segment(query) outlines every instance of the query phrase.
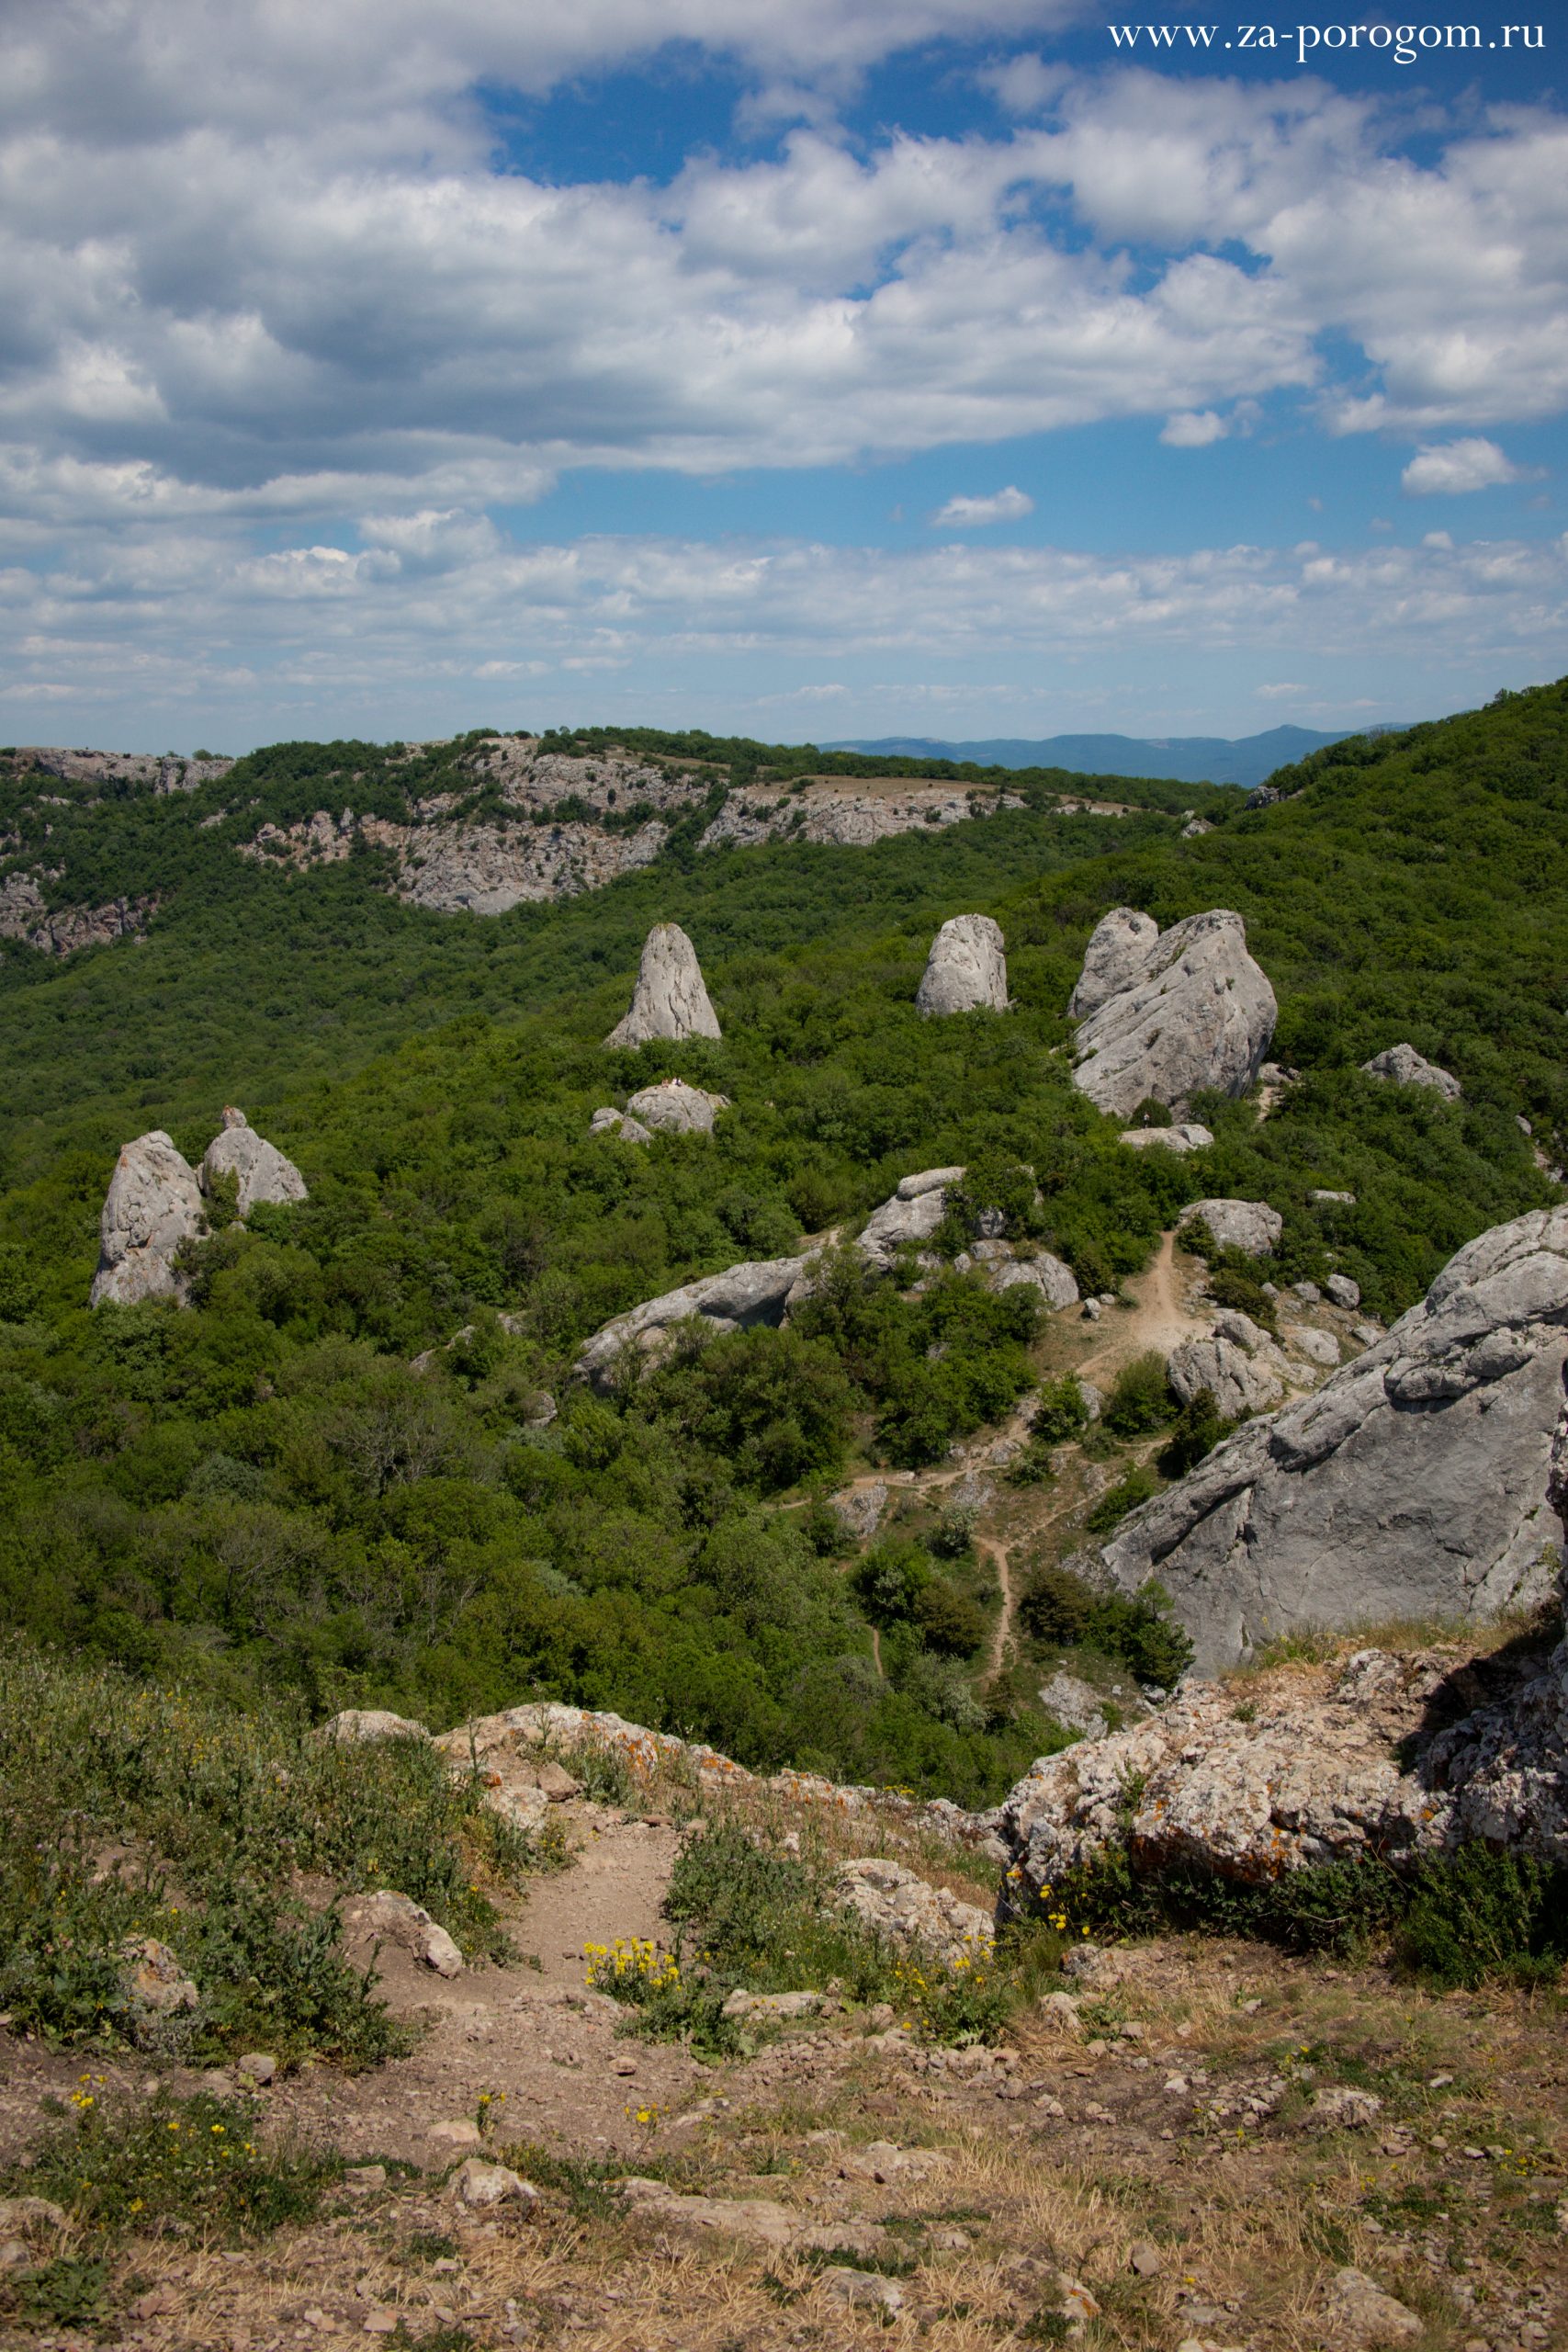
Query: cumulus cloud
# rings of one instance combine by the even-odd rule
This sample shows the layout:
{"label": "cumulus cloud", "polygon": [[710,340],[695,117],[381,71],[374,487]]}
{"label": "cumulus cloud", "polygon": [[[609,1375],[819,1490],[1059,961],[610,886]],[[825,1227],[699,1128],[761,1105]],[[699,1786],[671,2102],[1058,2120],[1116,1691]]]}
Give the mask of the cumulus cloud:
{"label": "cumulus cloud", "polygon": [[1171,414],[1158,437],[1165,446],[1180,448],[1196,448],[1209,446],[1226,436],[1228,425],[1217,413],[1211,411],[1183,412]]}
{"label": "cumulus cloud", "polygon": [[1010,485],[995,493],[977,495],[954,494],[931,517],[934,528],[963,529],[1020,519],[1032,513],[1035,502],[1018,487]]}
{"label": "cumulus cloud", "polygon": [[1265,699],[1279,699],[1295,697],[1307,691],[1306,686],[1299,682],[1270,682],[1258,685],[1254,690],[1256,696]]}
{"label": "cumulus cloud", "polygon": [[1401,477],[1403,490],[1409,495],[1438,493],[1457,494],[1514,482],[1520,478],[1518,470],[1496,444],[1483,437],[1474,436],[1422,447],[1404,468]]}

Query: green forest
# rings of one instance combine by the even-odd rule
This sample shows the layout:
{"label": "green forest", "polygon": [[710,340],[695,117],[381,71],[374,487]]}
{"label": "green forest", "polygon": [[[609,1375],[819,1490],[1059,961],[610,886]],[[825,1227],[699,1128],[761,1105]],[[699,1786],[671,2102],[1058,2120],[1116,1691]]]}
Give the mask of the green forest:
{"label": "green forest", "polygon": [[[156,892],[149,934],[59,961],[8,942],[0,963],[6,1077],[0,1114],[0,1606],[13,1628],[247,1705],[279,1691],[311,1712],[386,1703],[439,1724],[536,1695],[573,1700],[705,1737],[741,1758],[988,1800],[1063,1734],[1034,1709],[1026,1677],[989,1682],[964,1527],[860,1555],[823,1498],[854,1466],[926,1463],[1004,1414],[1039,1381],[1038,1309],[951,1270],[919,1296],[844,1255],[790,1328],[697,1340],[607,1397],[571,1379],[574,1350],[610,1316],[690,1278],[860,1218],[912,1170],[965,1164],[964,1210],[987,1207],[1105,1291],[1139,1271],[1185,1201],[1212,1193],[1269,1201],[1285,1218],[1278,1256],[1249,1272],[1285,1283],[1342,1267],[1385,1319],[1412,1304],[1461,1242],[1561,1193],[1542,1167],[1568,1151],[1568,901],[1551,885],[1568,848],[1568,683],[1394,736],[1339,742],[1273,779],[1283,798],[1248,810],[1236,793],[1113,784],[1132,817],[1060,816],[1056,784],[1023,779],[1024,808],[853,850],[786,843],[700,854],[680,831],[657,864],[596,894],[480,921],[400,905],[371,851],[312,872],[270,871],[234,854],[254,824],[352,804],[389,814],[435,779],[373,745],[276,745],[188,797],[48,784],[51,889],[74,900]],[[1265,1125],[1249,1103],[1201,1101],[1215,1146],[1189,1159],[1133,1150],[1071,1085],[1066,1001],[1093,923],[1123,902],[1167,922],[1215,905],[1238,909],[1280,1002],[1275,1056],[1303,1075]],[[230,1101],[300,1165],[311,1197],[222,1226],[195,1253],[190,1304],[87,1309],[102,1200],[120,1143],[155,1126],[197,1159]],[[700,954],[724,1040],[609,1052],[598,1041],[625,1010],[647,928],[681,922]],[[1014,1010],[922,1023],[913,995],[936,923],[975,909],[1003,925]],[[670,1072],[731,1098],[712,1136],[660,1136],[645,1149],[586,1133],[592,1110]],[[717,763],[733,777],[828,772],[815,751],[626,734],[556,741]],[[1461,1080],[1462,1102],[1364,1079],[1359,1062],[1404,1039]],[[12,761],[0,828],[36,851],[39,784]],[[1180,815],[1202,801],[1213,830],[1185,839]]]}

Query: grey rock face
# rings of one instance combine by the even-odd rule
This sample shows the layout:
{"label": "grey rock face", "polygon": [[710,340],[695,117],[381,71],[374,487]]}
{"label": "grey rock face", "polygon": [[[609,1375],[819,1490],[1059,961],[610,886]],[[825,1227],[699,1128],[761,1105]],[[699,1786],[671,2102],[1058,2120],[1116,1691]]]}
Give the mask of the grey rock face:
{"label": "grey rock face", "polygon": [[1156,1148],[1167,1149],[1179,1156],[1212,1147],[1214,1141],[1213,1133],[1199,1123],[1185,1123],[1165,1127],[1148,1127],[1124,1130],[1119,1138],[1123,1145],[1138,1149]]}
{"label": "grey rock face", "polygon": [[1453,1075],[1424,1058],[1408,1042],[1387,1048],[1360,1066],[1364,1074],[1391,1082],[1421,1085],[1435,1091],[1450,1102],[1461,1100],[1462,1089]]}
{"label": "grey rock face", "polygon": [[1066,1264],[1050,1253],[1043,1251],[1032,1259],[1009,1261],[1001,1264],[992,1278],[991,1288],[999,1291],[1025,1284],[1038,1290],[1046,1307],[1059,1310],[1077,1304],[1080,1296],[1077,1280]]}
{"label": "grey rock face", "polygon": [[121,1150],[102,1211],[100,1261],[89,1297],[91,1306],[181,1295],[173,1260],[183,1243],[205,1234],[206,1223],[197,1176],[164,1131],[154,1129],[126,1145]]}
{"label": "grey rock face", "polygon": [[1100,920],[1087,945],[1082,970],[1068,1003],[1068,1019],[1081,1022],[1113,997],[1124,991],[1141,977],[1159,938],[1158,924],[1147,914],[1127,908],[1116,908]]}
{"label": "grey rock face", "polygon": [[643,949],[633,1002],[627,1013],[604,1040],[606,1046],[638,1046],[655,1038],[680,1040],[694,1036],[718,1038],[722,1033],[706,991],[696,953],[686,933],[676,924],[658,924],[650,931]]}
{"label": "grey rock face", "polygon": [[595,1110],[591,1119],[589,1132],[591,1136],[613,1135],[628,1143],[646,1144],[652,1141],[651,1130],[611,1105]]}
{"label": "grey rock face", "polygon": [[1007,1010],[1007,980],[1003,933],[993,920],[978,914],[965,914],[943,922],[933,942],[915,1001],[921,1017],[937,1017],[978,1009]]}
{"label": "grey rock face", "polygon": [[1235,1200],[1207,1199],[1188,1204],[1178,1218],[1179,1228],[1191,1223],[1202,1223],[1218,1248],[1237,1250],[1258,1258],[1271,1254],[1281,1236],[1283,1222],[1281,1216],[1266,1204]]}
{"label": "grey rock face", "polygon": [[931,1238],[945,1215],[947,1188],[964,1174],[961,1168],[928,1170],[902,1179],[893,1198],[874,1211],[858,1238],[857,1248],[874,1264],[884,1269],[890,1267],[898,1250],[908,1245],[920,1245]]}
{"label": "grey rock face", "polygon": [[209,1147],[201,1163],[199,1181],[203,1193],[210,1193],[215,1179],[231,1174],[238,1179],[238,1208],[243,1218],[259,1203],[290,1204],[308,1198],[308,1189],[299,1169],[278,1149],[251,1128],[243,1111],[226,1105],[222,1114],[222,1130]]}
{"label": "grey rock face", "polygon": [[577,1360],[577,1373],[602,1389],[612,1385],[622,1350],[630,1347],[649,1355],[659,1355],[670,1343],[674,1325],[697,1317],[713,1331],[728,1331],[761,1323],[780,1324],[791,1292],[814,1261],[804,1256],[741,1263],[643,1304],[609,1322],[583,1346]]}
{"label": "grey rock face", "polygon": [[694,1087],[676,1076],[637,1091],[628,1099],[627,1118],[622,1123],[622,1135],[629,1140],[638,1139],[628,1128],[671,1133],[711,1133],[718,1111],[728,1106],[728,1098]]}
{"label": "grey rock face", "polygon": [[1355,1205],[1357,1197],[1354,1192],[1319,1188],[1310,1191],[1308,1197],[1314,1205],[1332,1205],[1336,1204]]}
{"label": "grey rock face", "polygon": [[1106,918],[1092,937],[1070,1009],[1080,1021],[1074,1083],[1104,1112],[1125,1118],[1146,1098],[1180,1110],[1197,1091],[1214,1088],[1235,1098],[1245,1092],[1258,1073],[1273,1034],[1278,1009],[1270,983],[1247,951],[1242,918],[1227,910],[1195,915],[1148,939],[1149,919],[1120,909]]}
{"label": "grey rock face", "polygon": [[1347,1311],[1359,1307],[1360,1301],[1360,1287],[1349,1277],[1336,1272],[1325,1279],[1325,1287],[1327,1297],[1332,1304]]}
{"label": "grey rock face", "polygon": [[840,1870],[834,1887],[838,1906],[856,1917],[877,1934],[895,1945],[921,1948],[939,1958],[953,1961],[989,1948],[993,1931],[991,1916],[976,1905],[964,1903],[945,1888],[935,1886],[897,1862],[881,1857],[848,1861]]}
{"label": "grey rock face", "polygon": [[39,953],[63,956],[83,948],[141,933],[157,905],[154,897],[118,898],[96,907],[75,905],[49,910],[36,876],[18,872],[0,883],[0,937],[22,940]]}
{"label": "grey rock face", "polygon": [[1157,1575],[1195,1645],[1199,1671],[1217,1671],[1274,1636],[1303,1627],[1349,1627],[1394,1615],[1484,1619],[1545,1597],[1560,1558],[1556,1528],[1541,1499],[1568,1338],[1568,1209],[1535,1212],[1483,1234],[1455,1255],[1419,1306],[1309,1396],[1241,1430],[1169,1491],[1130,1515],[1100,1556],[1107,1577],[1128,1592]]}
{"label": "grey rock face", "polygon": [[1049,1676],[1036,1693],[1043,1708],[1066,1728],[1093,1738],[1103,1736],[1107,1728],[1103,1699],[1091,1684],[1062,1669]]}

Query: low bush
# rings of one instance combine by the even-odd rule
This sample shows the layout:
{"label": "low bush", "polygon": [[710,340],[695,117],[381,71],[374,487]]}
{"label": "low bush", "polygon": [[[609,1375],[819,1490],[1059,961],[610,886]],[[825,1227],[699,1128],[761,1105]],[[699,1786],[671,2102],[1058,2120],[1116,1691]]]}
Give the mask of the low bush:
{"label": "low bush", "polygon": [[1168,1596],[1153,1580],[1134,1597],[1112,1591],[1100,1592],[1068,1568],[1050,1564],[1036,1570],[1019,1597],[1019,1617],[1026,1631],[1043,1645],[1089,1647],[1128,1668],[1139,1681],[1171,1688],[1191,1662],[1192,1646],[1182,1629],[1170,1619]]}
{"label": "low bush", "polygon": [[1085,1523],[1089,1532],[1097,1535],[1108,1535],[1130,1512],[1153,1498],[1158,1490],[1158,1482],[1151,1471],[1142,1465],[1135,1465],[1097,1500],[1088,1514]]}
{"label": "low bush", "polygon": [[1235,1424],[1220,1415],[1212,1391],[1205,1387],[1199,1390],[1179,1413],[1167,1442],[1156,1457],[1157,1468],[1166,1478],[1176,1479],[1186,1475],[1234,1430]]}
{"label": "low bush", "polygon": [[1149,1433],[1165,1425],[1174,1415],[1175,1402],[1168,1388],[1166,1360],[1156,1351],[1142,1353],[1120,1369],[1102,1409],[1101,1419],[1105,1428],[1116,1436],[1127,1438]]}

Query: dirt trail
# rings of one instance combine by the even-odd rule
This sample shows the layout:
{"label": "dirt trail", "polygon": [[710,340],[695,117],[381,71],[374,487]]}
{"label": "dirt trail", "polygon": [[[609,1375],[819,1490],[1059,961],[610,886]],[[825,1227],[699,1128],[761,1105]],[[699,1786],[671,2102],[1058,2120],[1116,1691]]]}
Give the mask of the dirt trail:
{"label": "dirt trail", "polygon": [[1189,1338],[1207,1336],[1212,1327],[1212,1314],[1195,1313],[1184,1303],[1181,1279],[1175,1263],[1176,1234],[1166,1232],[1152,1264],[1127,1284],[1134,1304],[1133,1310],[1112,1309],[1102,1343],[1076,1368],[1086,1377],[1094,1378],[1101,1372],[1113,1372],[1134,1356],[1154,1349],[1166,1355]]}
{"label": "dirt trail", "polygon": [[1014,1610],[1014,1595],[1011,1582],[1009,1546],[993,1539],[977,1535],[975,1540],[976,1550],[995,1566],[1001,1599],[1001,1605],[992,1635],[987,1664],[987,1673],[993,1677],[1000,1671],[1012,1632]]}

